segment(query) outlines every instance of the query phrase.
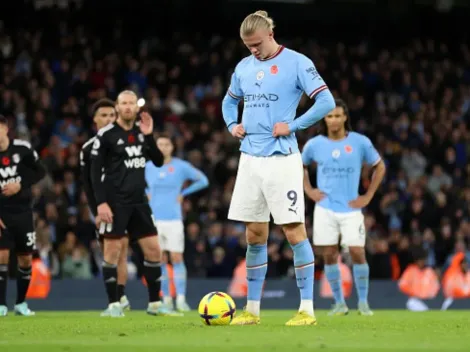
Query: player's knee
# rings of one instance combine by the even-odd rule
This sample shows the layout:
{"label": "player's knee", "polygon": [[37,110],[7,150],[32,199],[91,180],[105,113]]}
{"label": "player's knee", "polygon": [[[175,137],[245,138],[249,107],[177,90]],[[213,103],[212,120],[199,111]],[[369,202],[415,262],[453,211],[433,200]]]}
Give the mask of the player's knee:
{"label": "player's knee", "polygon": [[366,263],[365,248],[363,247],[349,247],[349,252],[351,256],[352,262],[355,264],[362,264]]}
{"label": "player's knee", "polygon": [[30,254],[26,255],[18,255],[17,259],[18,263],[18,266],[21,268],[26,268],[31,266],[32,264],[32,255]]}
{"label": "player's knee", "polygon": [[0,264],[8,264],[9,260],[9,250],[5,249],[1,249],[0,252]]}
{"label": "player's knee", "polygon": [[321,251],[326,265],[332,265],[337,264],[338,260],[339,252],[337,246],[324,246]]}
{"label": "player's knee", "polygon": [[247,223],[246,226],[246,233],[247,243],[252,245],[257,244],[266,244],[267,242],[269,230],[269,224],[267,223]]}
{"label": "player's knee", "polygon": [[174,252],[170,254],[172,264],[177,264],[183,262],[183,254],[181,253],[174,253]]}
{"label": "player's knee", "polygon": [[117,264],[119,260],[121,250],[122,246],[122,242],[120,240],[112,239],[104,239],[104,248],[103,253],[104,259],[107,263],[112,264]]}
{"label": "player's knee", "polygon": [[305,240],[307,237],[306,229],[304,224],[302,223],[295,223],[291,224],[287,224],[282,226],[283,230],[288,241],[291,245],[295,245]]}
{"label": "player's knee", "polygon": [[151,236],[153,237],[147,237],[140,239],[139,243],[142,249],[144,256],[145,260],[151,261],[153,262],[160,261],[161,259],[161,249],[158,240],[156,236]]}

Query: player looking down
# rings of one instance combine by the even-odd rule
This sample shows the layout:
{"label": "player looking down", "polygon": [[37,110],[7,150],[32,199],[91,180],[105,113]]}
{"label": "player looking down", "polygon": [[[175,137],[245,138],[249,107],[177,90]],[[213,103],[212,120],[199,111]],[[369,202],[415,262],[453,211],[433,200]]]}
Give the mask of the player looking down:
{"label": "player looking down", "polygon": [[[286,325],[316,325],[313,304],[314,256],[311,245],[307,239],[305,225],[302,160],[297,143],[295,132],[309,127],[322,118],[334,107],[334,100],[327,86],[310,59],[303,55],[278,44],[274,38],[274,24],[265,11],[258,11],[247,16],[241,24],[240,35],[251,55],[243,59],[236,67],[222,107],[224,120],[232,135],[241,140],[239,168],[228,215],[230,220],[243,221],[246,225],[247,250],[246,257],[248,288],[248,301],[245,311],[232,321],[232,325],[247,325],[260,323],[260,301],[268,263],[267,246],[270,214],[276,224],[281,226],[293,250],[295,270],[301,301],[298,313]],[[314,105],[303,115],[295,119],[296,110],[303,92],[316,101]],[[238,124],[238,103],[244,101],[242,120]]]}
{"label": "player looking down", "polygon": [[[329,315],[346,315],[348,311],[342,290],[340,269],[338,265],[338,249],[340,233],[342,246],[348,246],[353,262],[353,272],[355,284],[359,300],[358,309],[360,314],[369,316],[373,314],[368,305],[369,267],[366,260],[364,247],[366,239],[364,223],[364,217],[361,210],[369,204],[382,181],[385,174],[385,165],[377,151],[367,137],[352,131],[347,106],[342,100],[336,99],[336,108],[329,112],[321,123],[323,128],[323,135],[316,136],[307,142],[302,153],[303,162],[306,167],[313,162],[317,163],[317,189],[312,189],[307,168],[305,170],[304,182],[305,192],[316,204],[314,212],[313,237],[313,242],[315,246],[320,248],[325,262],[325,274],[332,290],[335,301],[335,306]],[[364,163],[373,168],[374,173],[366,194],[362,195],[358,194],[362,167]]]}

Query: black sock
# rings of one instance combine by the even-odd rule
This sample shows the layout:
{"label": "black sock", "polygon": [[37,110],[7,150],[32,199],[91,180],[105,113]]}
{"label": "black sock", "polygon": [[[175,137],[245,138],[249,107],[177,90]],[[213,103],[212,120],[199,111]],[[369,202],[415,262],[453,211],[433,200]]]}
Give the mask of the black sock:
{"label": "black sock", "polygon": [[119,301],[117,294],[117,265],[110,264],[106,262],[103,262],[102,267],[103,277],[108,297],[109,304],[114,303]]}
{"label": "black sock", "polygon": [[1,264],[0,267],[0,305],[2,305],[6,306],[6,295],[8,276],[8,265],[6,264]]}
{"label": "black sock", "polygon": [[24,303],[31,279],[31,277],[32,269],[30,265],[29,267],[23,268],[18,267],[17,270],[17,275],[16,279],[17,285],[17,299],[16,304]]}
{"label": "black sock", "polygon": [[149,297],[149,302],[155,302],[160,301],[161,277],[161,266],[160,262],[156,262],[144,261],[144,276],[147,282],[147,285]]}
{"label": "black sock", "polygon": [[121,285],[119,284],[118,283],[117,288],[118,299],[121,299],[125,294],[125,285]]}

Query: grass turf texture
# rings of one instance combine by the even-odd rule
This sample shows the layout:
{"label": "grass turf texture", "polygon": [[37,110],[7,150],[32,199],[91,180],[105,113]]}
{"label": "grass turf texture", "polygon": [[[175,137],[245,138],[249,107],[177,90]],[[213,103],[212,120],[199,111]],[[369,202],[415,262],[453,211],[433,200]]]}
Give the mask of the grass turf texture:
{"label": "grass turf texture", "polygon": [[262,311],[262,321],[260,326],[224,326],[216,327],[204,326],[195,312],[182,317],[151,317],[140,311],[127,312],[125,318],[100,318],[98,312],[38,312],[36,317],[18,317],[11,315],[0,319],[0,351],[101,351],[150,351],[154,352],[183,351],[279,351],[284,352],[316,350],[335,351],[469,351],[470,341],[470,311],[459,311],[414,313],[403,311],[376,311],[374,317],[361,317],[353,310],[347,317],[327,317],[325,311],[317,311],[318,326],[302,327],[287,327],[283,325],[292,315],[293,311]]}

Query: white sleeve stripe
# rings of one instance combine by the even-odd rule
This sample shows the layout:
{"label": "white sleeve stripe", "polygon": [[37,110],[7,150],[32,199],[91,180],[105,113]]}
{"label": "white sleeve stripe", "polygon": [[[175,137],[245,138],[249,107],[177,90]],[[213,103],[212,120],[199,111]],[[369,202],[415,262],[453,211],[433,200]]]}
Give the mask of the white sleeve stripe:
{"label": "white sleeve stripe", "polygon": [[382,160],[382,159],[380,156],[371,166],[373,167],[379,164]]}

